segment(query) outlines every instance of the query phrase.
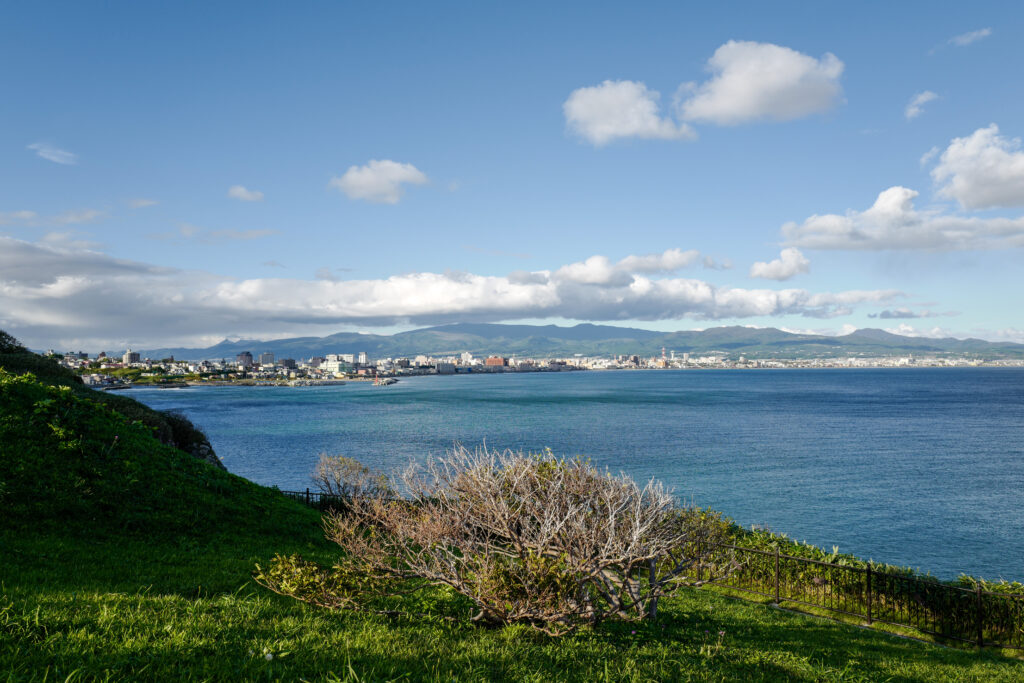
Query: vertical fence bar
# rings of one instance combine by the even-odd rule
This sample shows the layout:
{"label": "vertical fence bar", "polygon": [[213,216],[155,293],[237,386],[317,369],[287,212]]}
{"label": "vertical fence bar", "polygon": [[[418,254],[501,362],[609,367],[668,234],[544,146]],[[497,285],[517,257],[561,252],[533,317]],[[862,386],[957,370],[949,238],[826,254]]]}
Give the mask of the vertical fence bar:
{"label": "vertical fence bar", "polygon": [[780,580],[779,557],[780,553],[778,547],[775,548],[774,569],[774,598],[776,604],[780,604]]}
{"label": "vertical fence bar", "polygon": [[305,494],[306,504],[310,506],[310,490],[307,486]]}
{"label": "vertical fence bar", "polygon": [[977,639],[977,644],[978,648],[982,648],[984,643],[983,634],[983,598],[981,585],[979,581],[976,585],[976,603]]}
{"label": "vertical fence bar", "polygon": [[704,557],[704,546],[703,542],[699,541],[697,543],[697,580],[699,586],[702,579],[702,569]]}
{"label": "vertical fence bar", "polygon": [[873,623],[872,572],[870,561],[867,565],[866,573],[867,593],[866,592],[867,621],[869,625]]}

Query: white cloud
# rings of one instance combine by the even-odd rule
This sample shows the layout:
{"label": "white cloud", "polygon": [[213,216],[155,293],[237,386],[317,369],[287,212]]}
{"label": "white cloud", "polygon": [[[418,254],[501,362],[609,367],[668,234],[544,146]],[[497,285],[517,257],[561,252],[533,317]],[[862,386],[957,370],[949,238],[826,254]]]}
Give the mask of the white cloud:
{"label": "white cloud", "polygon": [[35,151],[38,156],[44,159],[57,163],[65,165],[73,165],[77,163],[77,155],[47,143],[38,142],[28,145],[27,149]]}
{"label": "white cloud", "polygon": [[798,249],[791,247],[782,250],[779,258],[769,262],[757,262],[752,265],[749,272],[750,277],[754,277],[782,281],[787,280],[801,273],[808,273],[810,262]]}
{"label": "white cloud", "polygon": [[397,204],[404,192],[403,184],[421,185],[428,182],[428,177],[412,164],[395,162],[391,160],[372,160],[363,166],[352,166],[340,177],[332,178],[329,185],[337,188],[352,199],[360,199],[376,203]]}
{"label": "white cloud", "polygon": [[95,251],[49,246],[0,237],[0,307],[7,330],[31,344],[46,346],[72,338],[101,345],[113,339],[133,338],[136,344],[169,344],[192,338],[216,336],[229,332],[264,335],[285,334],[296,329],[331,329],[339,324],[398,325],[538,318],[561,318],[581,320],[696,320],[795,315],[821,319],[849,313],[855,305],[886,303],[902,295],[892,290],[825,292],[816,293],[801,289],[746,289],[716,286],[696,279],[629,274],[620,263],[638,264],[640,269],[672,269],[683,260],[671,250],[657,259],[630,256],[614,265],[599,256],[559,269],[499,277],[462,272],[412,273],[372,280],[266,278],[237,280],[203,272],[159,268],[148,264],[119,260]]}
{"label": "white cloud", "polygon": [[941,150],[937,146],[933,146],[933,147],[923,154],[920,158],[919,162],[922,167],[928,164],[939,154]]}
{"label": "white cloud", "polygon": [[253,202],[262,201],[264,197],[263,192],[248,189],[241,185],[232,185],[227,192],[228,197],[248,202]]}
{"label": "white cloud", "polygon": [[958,250],[1024,247],[1024,217],[1010,218],[990,218],[968,217],[936,209],[921,211],[915,210],[913,201],[919,192],[900,186],[894,186],[880,193],[874,204],[865,211],[848,210],[845,214],[812,215],[802,223],[791,222],[781,226],[787,245],[815,249],[874,250],[897,249]]}
{"label": "white cloud", "polygon": [[915,94],[905,108],[905,117],[909,120],[913,119],[923,113],[923,106],[928,103],[938,98],[937,94],[931,91],[924,91]]}
{"label": "white cloud", "polygon": [[617,139],[628,138],[682,140],[695,138],[695,132],[685,124],[677,124],[669,118],[661,116],[658,100],[660,96],[658,92],[648,89],[644,83],[626,80],[620,81],[605,80],[601,85],[580,88],[572,92],[562,106],[567,124],[570,130],[597,146],[602,146]]}
{"label": "white cloud", "polygon": [[28,210],[22,210],[10,212],[0,212],[0,225],[5,225],[21,223],[30,223],[34,221],[39,217],[36,212]]}
{"label": "white cloud", "polygon": [[718,270],[727,270],[733,267],[731,260],[725,259],[719,261],[709,255],[703,256],[702,264],[705,269]]}
{"label": "white cloud", "polygon": [[60,224],[76,224],[93,222],[106,216],[106,212],[94,209],[85,208],[81,209],[66,211],[54,217],[53,222]]}
{"label": "white cloud", "polygon": [[29,226],[42,226],[75,224],[95,222],[107,215],[105,211],[88,208],[69,210],[57,215],[43,216],[34,211],[28,210],[23,210],[5,213],[0,212],[0,225],[19,224]]}
{"label": "white cloud", "polygon": [[960,47],[967,46],[992,34],[992,28],[983,28],[981,29],[972,31],[957,35],[949,39],[948,43]]}
{"label": "white cloud", "polygon": [[956,199],[966,209],[984,209],[997,207],[1024,206],[1024,155],[1019,138],[1008,138],[1001,136],[997,125],[993,123],[987,127],[979,129],[967,137],[953,139],[941,156],[931,174],[934,180],[941,185],[938,192],[940,196]]}
{"label": "white cloud", "polygon": [[128,200],[128,205],[132,208],[144,208],[156,205],[159,203],[159,201],[145,198],[136,198]]}
{"label": "white cloud", "polygon": [[[842,90],[839,81],[845,65],[830,52],[817,59],[783,46],[747,41],[729,41],[718,48],[707,64],[711,79],[702,84],[692,86],[692,94],[679,104],[680,117],[689,121],[704,121],[721,125],[733,125],[762,119],[785,121],[828,110],[839,100]],[[679,95],[685,96],[685,89]]]}
{"label": "white cloud", "polygon": [[699,252],[695,250],[683,251],[679,249],[671,249],[659,254],[652,254],[639,256],[633,255],[625,257],[617,264],[618,268],[634,273],[648,273],[671,272],[688,266],[695,262],[700,256]]}

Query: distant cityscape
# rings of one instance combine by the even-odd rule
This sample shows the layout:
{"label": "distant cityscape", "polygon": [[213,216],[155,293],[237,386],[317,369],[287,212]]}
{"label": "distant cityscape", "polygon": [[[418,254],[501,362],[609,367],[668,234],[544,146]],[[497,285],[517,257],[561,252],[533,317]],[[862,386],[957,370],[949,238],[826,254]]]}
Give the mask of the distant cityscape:
{"label": "distant cityscape", "polygon": [[130,348],[118,356],[102,352],[94,357],[82,352],[55,353],[52,349],[46,353],[64,366],[80,374],[87,385],[99,388],[122,388],[134,385],[186,385],[229,383],[258,383],[296,385],[329,384],[347,380],[366,380],[422,375],[449,375],[479,373],[687,369],[879,368],[1000,366],[1005,367],[1024,367],[1023,359],[988,359],[965,357],[899,355],[895,356],[815,358],[811,359],[757,358],[719,353],[699,355],[662,349],[661,355],[649,356],[634,355],[588,356],[580,354],[558,358],[521,358],[498,355],[476,356],[468,351],[456,356],[417,355],[410,358],[371,358],[366,352],[331,354],[304,359],[278,358],[270,350],[255,355],[247,350],[230,359],[193,361],[166,358],[158,359],[144,358]]}

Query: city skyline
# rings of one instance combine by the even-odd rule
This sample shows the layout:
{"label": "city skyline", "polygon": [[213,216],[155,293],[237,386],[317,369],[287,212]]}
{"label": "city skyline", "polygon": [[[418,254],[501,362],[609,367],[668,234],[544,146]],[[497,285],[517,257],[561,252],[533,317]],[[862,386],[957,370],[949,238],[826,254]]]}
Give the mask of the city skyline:
{"label": "city skyline", "polygon": [[59,3],[11,8],[0,32],[5,71],[0,149],[0,326],[33,347],[207,346],[227,337],[270,339],[347,331],[392,332],[451,322],[599,323],[666,331],[739,324],[832,335],[872,326],[903,334],[1024,342],[1024,316],[1011,293],[1020,289],[1019,249],[1024,245],[1024,93],[1012,86],[1023,14],[1011,2],[940,8],[922,3],[808,7],[796,3],[694,8],[656,3],[625,9],[584,5],[485,7],[468,4],[375,7],[242,5],[149,7],[117,2],[98,8]]}

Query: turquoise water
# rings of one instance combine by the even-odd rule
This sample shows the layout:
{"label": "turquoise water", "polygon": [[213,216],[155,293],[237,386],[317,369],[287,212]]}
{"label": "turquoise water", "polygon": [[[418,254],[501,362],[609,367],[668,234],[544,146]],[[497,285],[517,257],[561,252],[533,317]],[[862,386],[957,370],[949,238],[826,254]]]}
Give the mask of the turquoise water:
{"label": "turquoise water", "polygon": [[720,510],[743,525],[762,524],[797,539],[884,562],[914,566],[948,579],[961,572],[993,578],[1024,579],[1024,368],[963,369],[595,372],[416,377],[385,388],[355,382],[338,387],[209,387],[182,389],[134,389],[128,394],[158,409],[179,409],[204,429],[229,470],[262,484],[304,491],[319,453],[344,454],[385,470],[444,450],[456,442],[535,451],[549,447],[559,454],[585,454],[598,464],[643,480],[656,476],[674,488],[679,497]]}

